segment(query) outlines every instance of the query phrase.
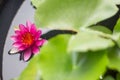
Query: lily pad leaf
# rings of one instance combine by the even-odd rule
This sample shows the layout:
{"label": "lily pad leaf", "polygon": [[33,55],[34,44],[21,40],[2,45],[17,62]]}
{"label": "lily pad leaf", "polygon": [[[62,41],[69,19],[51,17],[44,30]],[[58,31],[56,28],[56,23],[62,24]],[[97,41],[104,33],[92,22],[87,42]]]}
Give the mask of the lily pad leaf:
{"label": "lily pad leaf", "polygon": [[120,73],[117,74],[117,79],[115,80],[120,80]]}
{"label": "lily pad leaf", "polygon": [[120,71],[120,49],[117,47],[113,47],[115,48],[110,49],[108,56],[109,60],[109,65],[108,65],[110,69],[114,69]]}
{"label": "lily pad leaf", "polygon": [[[91,80],[95,80],[99,79],[100,76],[103,75],[106,69],[107,63],[108,65],[108,60],[106,54],[107,53],[104,49],[103,51],[90,52],[84,53],[83,54],[81,58],[79,58],[79,61],[76,67],[76,68],[73,69],[72,72],[67,80],[89,80],[87,79]],[[79,53],[78,53],[78,54],[82,55]]]}
{"label": "lily pad leaf", "polygon": [[67,35],[62,36],[64,35],[60,36],[58,36],[53,38],[50,40],[49,41],[47,45],[43,46],[41,50],[41,54],[37,57],[39,57],[38,62],[39,62],[39,66],[43,80],[89,80],[87,79],[91,80],[95,80],[98,79],[100,75],[104,73],[107,65],[108,63],[107,57],[106,55],[106,51],[102,50],[104,51],[90,52],[85,53],[87,54],[83,54],[83,57],[79,58],[79,63],[75,65],[77,66],[75,68],[72,61],[74,59],[70,56],[72,55],[68,53],[66,49],[67,49],[67,47],[69,39],[68,35],[66,36]]}
{"label": "lily pad leaf", "polygon": [[41,54],[39,56],[39,63],[40,69],[42,73],[43,80],[65,80],[65,78],[70,72],[72,68],[72,63],[70,55],[67,54],[66,50],[68,42],[70,36],[66,35],[68,36],[65,35],[63,36],[58,36],[54,38],[53,38],[50,40],[49,41],[47,45],[42,47],[41,50]]}
{"label": "lily pad leaf", "polygon": [[119,18],[114,28],[112,37],[119,47],[120,47],[120,18]]}
{"label": "lily pad leaf", "polygon": [[[39,7],[37,7],[37,9],[35,13],[35,21],[37,25],[37,26],[42,27],[58,28],[61,29],[79,29],[81,27],[86,27],[96,23],[112,16],[116,13],[118,9],[114,3],[113,4],[113,0],[83,0],[85,1],[81,0],[40,0],[40,2],[43,1],[43,3],[39,5]],[[38,0],[34,0],[31,2],[36,2],[36,6],[38,6],[39,3],[37,5]]]}
{"label": "lily pad leaf", "polygon": [[96,26],[91,26],[90,29],[97,31],[98,31],[108,34],[112,34],[112,31],[109,29],[103,26],[98,25]]}
{"label": "lily pad leaf", "polygon": [[115,4],[119,5],[120,4],[120,0],[113,0]]}
{"label": "lily pad leaf", "polygon": [[102,80],[116,80],[111,76],[107,76]]}
{"label": "lily pad leaf", "polygon": [[78,34],[73,36],[70,40],[68,48],[68,51],[72,52],[76,51],[74,52],[81,52],[94,51],[106,49],[114,46],[115,45],[111,38],[111,35],[102,33],[102,32],[92,30],[88,29],[81,29],[78,33]]}
{"label": "lily pad leaf", "polygon": [[33,6],[37,8],[40,4],[41,4],[46,0],[31,0]]}
{"label": "lily pad leaf", "polygon": [[115,33],[120,33],[120,18],[119,18],[115,26],[113,31],[115,35]]}

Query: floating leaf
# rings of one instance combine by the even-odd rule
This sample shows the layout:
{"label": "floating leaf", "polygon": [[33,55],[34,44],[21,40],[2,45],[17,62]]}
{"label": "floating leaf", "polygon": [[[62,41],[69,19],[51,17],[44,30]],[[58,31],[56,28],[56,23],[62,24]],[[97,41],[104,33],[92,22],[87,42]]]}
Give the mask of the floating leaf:
{"label": "floating leaf", "polygon": [[37,8],[40,4],[41,4],[46,0],[31,0],[33,6]]}
{"label": "floating leaf", "polygon": [[108,65],[110,69],[114,69],[120,71],[120,49],[116,47],[112,49],[111,48],[108,55],[109,61],[109,65]]}
{"label": "floating leaf", "polygon": [[120,4],[120,0],[113,0],[114,3],[118,5]]}
{"label": "floating leaf", "polygon": [[112,34],[112,31],[109,29],[103,26],[97,25],[99,26],[91,26],[90,29],[97,31],[98,31],[108,34]]}
{"label": "floating leaf", "polygon": [[70,55],[68,55],[66,51],[67,43],[69,39],[69,37],[67,36],[60,36],[58,37],[52,38],[48,43],[47,45],[42,47],[41,52],[41,54],[39,56],[40,67],[42,74],[43,80],[64,80],[64,78],[68,75],[72,68],[72,63]]}
{"label": "floating leaf", "polygon": [[120,18],[119,18],[114,28],[113,32],[113,36],[112,36],[114,40],[120,48]]}
{"label": "floating leaf", "polygon": [[92,52],[82,53],[84,54],[79,60],[79,62],[76,68],[74,69],[73,69],[72,73],[71,73],[69,78],[64,80],[89,80],[87,79],[91,80],[95,80],[99,79],[99,78],[103,73],[104,75],[105,69],[106,71],[106,67],[108,63],[108,62],[106,54],[108,52],[104,51],[95,51],[97,52]]}
{"label": "floating leaf", "polygon": [[111,35],[102,33],[101,32],[88,29],[81,29],[78,33],[78,34],[72,37],[69,43],[68,50],[68,51],[72,52],[70,51],[75,52],[73,51],[77,52],[75,51],[79,52],[94,51],[105,49],[110,48],[108,47],[113,47],[114,46],[114,42],[109,38]]}
{"label": "floating leaf", "polygon": [[102,80],[116,80],[111,76],[107,76]]}
{"label": "floating leaf", "polygon": [[105,70],[108,63],[107,57],[106,54],[108,52],[104,51],[90,52],[85,53],[83,57],[79,58],[79,61],[75,68],[72,62],[72,59],[71,54],[70,54],[66,51],[69,38],[67,38],[69,37],[65,35],[63,36],[58,36],[54,38],[51,39],[46,46],[43,46],[41,50],[41,54],[39,56],[39,62],[38,60],[40,68],[42,74],[41,75],[43,78],[43,80],[89,80],[87,79],[91,80],[95,80],[98,79],[100,75],[104,73]]}
{"label": "floating leaf", "polygon": [[114,28],[113,32],[116,33],[120,33],[120,18],[119,18]]}
{"label": "floating leaf", "polygon": [[120,73],[118,73],[116,77],[118,78],[115,80],[120,80]]}
{"label": "floating leaf", "polygon": [[[58,28],[60,29],[62,28],[67,29],[76,28],[78,29],[80,27],[86,27],[90,25],[95,24],[98,22],[103,20],[112,16],[116,13],[118,9],[117,8],[113,2],[112,0],[83,0],[85,1],[81,0],[42,0],[45,2],[41,4],[40,4],[36,11],[35,16],[35,21],[37,25],[37,26],[42,27]],[[32,0],[35,1],[37,3],[38,0]]]}

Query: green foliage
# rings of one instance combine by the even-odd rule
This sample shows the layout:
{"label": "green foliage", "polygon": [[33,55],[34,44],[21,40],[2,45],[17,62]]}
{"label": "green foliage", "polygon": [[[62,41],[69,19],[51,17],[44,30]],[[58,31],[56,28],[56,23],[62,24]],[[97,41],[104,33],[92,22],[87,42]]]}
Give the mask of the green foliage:
{"label": "green foliage", "polygon": [[114,69],[120,71],[120,49],[118,47],[114,47],[116,48],[111,49],[108,55],[109,60],[109,64],[108,67],[111,67],[109,68]]}
{"label": "green foliage", "polygon": [[114,46],[114,42],[110,39],[109,40],[110,35],[109,34],[105,34],[98,31],[90,30],[92,29],[83,29],[79,31],[78,34],[72,37],[69,43],[68,50],[69,51],[73,51],[73,52],[75,51],[80,52],[91,51],[95,51],[103,49],[106,49],[110,47]]}
{"label": "green foliage", "polygon": [[[106,67],[107,68],[120,72],[120,51],[119,46],[120,48],[120,18],[114,28],[113,32],[107,28],[103,26],[97,25],[95,25],[96,23],[112,16],[117,12],[117,7],[115,6],[116,2],[120,2],[117,0],[114,1],[110,0],[58,0],[31,0],[33,5],[36,7],[35,17],[35,21],[38,27],[42,27],[46,28],[49,27],[55,29],[73,29],[77,31],[77,35],[63,35],[57,36],[49,40],[47,44],[42,47],[41,50],[40,54],[33,58],[30,62],[28,66],[17,79],[18,80],[99,80],[99,77],[104,75],[106,71]],[[106,76],[105,76],[103,80],[114,80],[113,76],[108,75]],[[120,80],[120,76],[118,73],[117,78],[117,80]]]}
{"label": "green foliage", "polygon": [[115,80],[113,77],[109,76],[108,76],[103,79],[104,80]]}
{"label": "green foliage", "polygon": [[100,25],[95,25],[97,26],[92,26],[89,28],[95,31],[97,31],[108,34],[112,34],[112,31],[109,29],[105,27]]}
{"label": "green foliage", "polygon": [[113,0],[115,4],[120,4],[120,0]]}
{"label": "green foliage", "polygon": [[[57,37],[53,39],[48,42],[48,45],[44,46],[41,51],[41,55],[40,53],[39,57],[40,65],[39,63],[40,68],[41,72],[42,70],[42,76],[44,80],[64,80],[64,79],[71,70],[72,69],[72,65],[71,61],[72,63],[70,56],[66,51],[67,44],[68,38],[68,36],[63,36],[65,37],[59,36],[61,37]],[[59,43],[61,44],[58,44]]]}
{"label": "green foliage", "polygon": [[[38,61],[35,60],[37,59],[32,59],[34,60],[30,62],[32,63],[30,64],[34,65],[34,67],[30,65],[32,67],[30,68],[28,67],[23,73],[24,77],[21,76],[19,80],[24,80],[29,78],[24,76],[29,76],[30,73],[26,72],[28,71],[32,73],[34,72],[31,72],[31,69],[34,69],[36,65],[33,63],[32,62],[37,62],[41,63],[39,65],[39,70],[41,71],[43,80],[74,80],[72,79],[79,80],[88,80],[89,77],[89,80],[94,80],[98,79],[100,75],[104,72],[106,67],[108,63],[108,61],[106,55],[107,53],[104,49],[103,51],[91,52],[84,53],[78,54],[82,56],[82,58],[76,57],[77,60],[76,65],[73,65],[73,61],[71,55],[66,51],[67,45],[67,41],[69,40],[68,36],[63,35],[65,36],[63,36],[59,36],[52,39],[48,42],[48,44],[43,47],[42,47],[41,51],[41,55],[40,53],[37,58]],[[29,79],[32,80],[37,80],[33,73],[34,79]],[[57,44],[60,42],[62,44]],[[76,52],[75,54],[77,54]]]}
{"label": "green foliage", "polygon": [[114,31],[114,35],[116,33],[120,33],[120,18],[119,18],[116,25],[115,25],[114,29],[113,33]]}
{"label": "green foliage", "polygon": [[117,80],[120,80],[120,73],[118,73],[116,77],[117,77]]}
{"label": "green foliage", "polygon": [[116,42],[119,47],[120,47],[120,18],[119,18],[114,28],[113,33],[113,38]]}
{"label": "green foliage", "polygon": [[[38,6],[36,11],[35,14],[35,21],[37,25],[37,26],[41,27],[45,27],[64,29],[74,29],[72,28],[79,29],[81,27],[86,27],[90,25],[95,24],[100,21],[112,16],[113,15],[116,13],[117,9],[115,5],[116,4],[113,4],[112,0],[108,1],[108,0],[40,0],[40,2],[41,4],[39,6],[35,4],[33,5]],[[38,0],[34,0],[34,2],[38,3]],[[43,1],[43,3],[41,3],[41,1]]]}
{"label": "green foliage", "polygon": [[31,0],[32,4],[37,8],[44,0]]}

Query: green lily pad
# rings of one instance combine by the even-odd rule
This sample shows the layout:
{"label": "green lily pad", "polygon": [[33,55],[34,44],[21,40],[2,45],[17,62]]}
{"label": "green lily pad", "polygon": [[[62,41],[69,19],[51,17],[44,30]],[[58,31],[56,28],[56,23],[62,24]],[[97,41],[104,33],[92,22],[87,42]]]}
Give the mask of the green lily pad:
{"label": "green lily pad", "polygon": [[49,41],[47,45],[43,46],[41,49],[41,53],[32,59],[29,64],[26,68],[22,73],[18,79],[14,79],[17,80],[40,80],[40,76],[42,79],[43,80],[89,80],[95,80],[99,79],[99,76],[103,74],[104,74],[106,67],[108,63],[107,55],[107,51],[103,50],[103,51],[92,52],[88,52],[85,54],[78,54],[83,56],[81,57],[76,57],[78,61],[77,62],[76,67],[74,67],[73,62],[73,57],[66,51],[69,38],[70,37],[67,35],[62,36],[58,36],[54,38],[53,38]]}
{"label": "green lily pad", "polygon": [[68,51],[72,52],[76,51],[74,52],[81,52],[94,51],[106,49],[114,46],[114,43],[111,39],[111,35],[102,33],[102,32],[92,30],[88,29],[81,29],[78,33],[77,35],[73,36],[70,40],[68,48]]}
{"label": "green lily pad", "polygon": [[113,32],[113,36],[112,37],[119,47],[120,47],[120,18],[119,18],[114,28]]}
{"label": "green lily pad", "polygon": [[119,18],[115,26],[113,31],[115,35],[115,33],[120,33],[120,18]]}
{"label": "green lily pad", "polygon": [[[79,29],[81,27],[86,27],[96,23],[110,17],[114,15],[117,11],[118,10],[116,6],[113,2],[112,0],[108,1],[109,0],[40,0],[40,4],[41,3],[37,9],[35,13],[35,21],[37,25],[37,26],[42,27],[58,28],[61,29],[74,29],[72,28]],[[37,7],[39,5],[38,0],[32,0],[32,2],[34,2]]]}
{"label": "green lily pad", "polygon": [[115,4],[119,5],[120,4],[120,0],[113,0]]}
{"label": "green lily pad", "polygon": [[33,6],[37,7],[36,8],[46,0],[31,0]]}
{"label": "green lily pad", "polygon": [[112,34],[112,31],[109,29],[103,26],[97,25],[99,26],[91,26],[90,29],[97,31],[98,31],[108,34]]}
{"label": "green lily pad", "polygon": [[109,60],[109,65],[108,65],[110,69],[114,69],[120,71],[120,49],[118,47],[114,47],[116,48],[110,49],[108,56]]}
{"label": "green lily pad", "polygon": [[120,80],[120,73],[118,73],[116,77],[118,78],[115,80]]}
{"label": "green lily pad", "polygon": [[116,80],[111,76],[107,76],[102,80]]}
{"label": "green lily pad", "polygon": [[44,80],[88,80],[88,79],[90,80],[94,80],[98,79],[100,75],[102,75],[105,71],[106,67],[108,63],[107,57],[106,54],[108,52],[104,51],[91,52],[87,52],[86,54],[83,54],[84,56],[80,58],[78,58],[79,61],[77,65],[76,63],[76,68],[73,64],[73,57],[71,57],[71,54],[67,52],[67,45],[69,40],[68,36],[64,36],[66,35],[62,36],[58,36],[54,38],[51,39],[46,46],[43,46],[41,50],[41,54],[39,56],[39,66],[42,74],[41,75],[43,79]]}

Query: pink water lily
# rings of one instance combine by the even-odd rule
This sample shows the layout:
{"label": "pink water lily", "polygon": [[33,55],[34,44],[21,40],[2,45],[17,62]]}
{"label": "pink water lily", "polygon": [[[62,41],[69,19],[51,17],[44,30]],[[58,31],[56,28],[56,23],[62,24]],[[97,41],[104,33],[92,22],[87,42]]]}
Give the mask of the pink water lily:
{"label": "pink water lily", "polygon": [[44,44],[46,40],[41,38],[41,36],[42,32],[39,28],[38,31],[35,25],[35,24],[32,23],[28,21],[26,22],[26,26],[22,24],[19,25],[19,29],[16,29],[15,31],[15,35],[11,36],[11,39],[15,42],[13,43],[13,47],[9,52],[9,54],[13,54],[20,53],[20,60],[22,60],[26,61],[30,60],[32,56],[39,53],[40,49],[40,47]]}

